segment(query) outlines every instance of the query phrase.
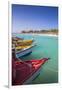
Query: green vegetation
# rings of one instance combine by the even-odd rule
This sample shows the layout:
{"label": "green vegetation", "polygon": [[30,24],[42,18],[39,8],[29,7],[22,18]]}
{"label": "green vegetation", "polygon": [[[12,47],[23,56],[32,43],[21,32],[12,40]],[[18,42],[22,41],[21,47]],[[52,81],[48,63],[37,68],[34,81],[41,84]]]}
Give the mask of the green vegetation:
{"label": "green vegetation", "polygon": [[23,33],[31,33],[44,34],[56,34],[57,36],[58,32],[58,29],[53,29],[49,30],[32,30],[27,31],[25,30],[21,32]]}

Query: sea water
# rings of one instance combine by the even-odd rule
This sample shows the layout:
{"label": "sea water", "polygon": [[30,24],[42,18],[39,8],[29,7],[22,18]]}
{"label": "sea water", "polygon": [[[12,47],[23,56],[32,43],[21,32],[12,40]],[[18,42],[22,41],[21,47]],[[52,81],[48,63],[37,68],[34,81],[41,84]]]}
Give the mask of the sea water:
{"label": "sea water", "polygon": [[50,36],[43,36],[37,35],[23,34],[16,34],[16,36],[22,38],[26,39],[30,39],[34,38],[34,40],[36,43],[36,48],[35,46],[31,54],[27,56],[25,56],[21,58],[23,61],[28,60],[38,59],[43,58],[51,58],[48,60],[49,61],[45,63],[41,68],[40,75],[39,73],[38,77],[35,78],[31,83],[31,84],[35,84],[50,83],[57,83],[58,81],[58,37]]}

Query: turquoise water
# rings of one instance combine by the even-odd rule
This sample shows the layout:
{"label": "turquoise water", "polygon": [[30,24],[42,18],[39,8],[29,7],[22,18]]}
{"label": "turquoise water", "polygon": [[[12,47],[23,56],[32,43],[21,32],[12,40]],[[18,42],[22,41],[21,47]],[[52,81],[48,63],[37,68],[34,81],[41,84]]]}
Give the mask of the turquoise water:
{"label": "turquoise water", "polygon": [[49,36],[45,36],[33,35],[24,35],[18,34],[15,36],[21,37],[25,39],[30,39],[34,38],[35,42],[36,40],[37,45],[33,50],[33,52],[29,55],[22,58],[20,58],[24,61],[25,60],[38,59],[46,57],[49,58],[47,57],[52,58],[42,66],[41,69],[40,75],[35,79],[33,80],[31,84],[35,84],[48,83],[57,83],[58,81],[58,37],[54,37],[50,36],[49,38]]}

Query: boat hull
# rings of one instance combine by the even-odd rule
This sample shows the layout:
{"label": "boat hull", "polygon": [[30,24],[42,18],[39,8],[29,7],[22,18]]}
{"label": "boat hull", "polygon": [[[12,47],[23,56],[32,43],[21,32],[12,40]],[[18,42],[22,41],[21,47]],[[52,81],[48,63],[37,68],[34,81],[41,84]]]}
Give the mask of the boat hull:
{"label": "boat hull", "polygon": [[41,68],[41,67],[35,72],[37,73],[35,73],[27,80],[23,83],[23,85],[28,84],[29,84],[40,74]]}
{"label": "boat hull", "polygon": [[17,58],[25,56],[31,53],[32,53],[32,51],[35,45],[33,46],[29,47],[31,48],[27,48],[23,50],[21,50],[16,52],[16,56]]}
{"label": "boat hull", "polygon": [[32,80],[33,80],[40,74],[41,66],[50,58],[42,58],[44,59],[37,60],[23,61],[25,62],[20,61],[16,61],[18,60],[12,62],[12,85],[20,85],[31,84]]}

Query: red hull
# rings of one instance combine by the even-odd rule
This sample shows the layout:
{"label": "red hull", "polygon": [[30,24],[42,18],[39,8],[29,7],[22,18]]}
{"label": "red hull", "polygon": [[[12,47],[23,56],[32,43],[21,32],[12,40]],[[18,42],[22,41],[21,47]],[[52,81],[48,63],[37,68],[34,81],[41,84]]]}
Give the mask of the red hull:
{"label": "red hull", "polygon": [[21,85],[27,80],[35,73],[36,73],[36,71],[49,59],[47,58],[42,58],[44,59],[36,60],[25,61],[23,62],[19,61],[15,60],[17,61],[11,60],[13,61],[12,64],[12,85]]}

